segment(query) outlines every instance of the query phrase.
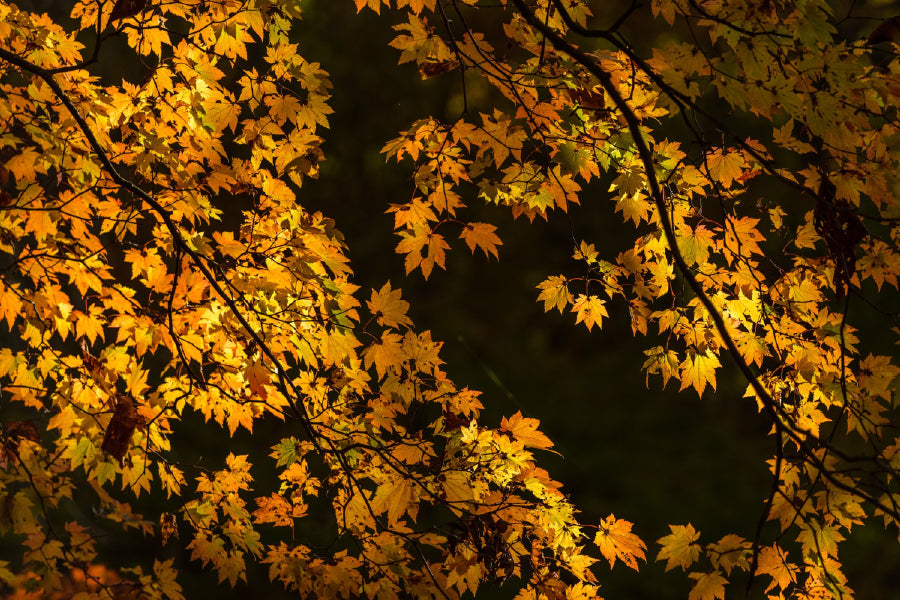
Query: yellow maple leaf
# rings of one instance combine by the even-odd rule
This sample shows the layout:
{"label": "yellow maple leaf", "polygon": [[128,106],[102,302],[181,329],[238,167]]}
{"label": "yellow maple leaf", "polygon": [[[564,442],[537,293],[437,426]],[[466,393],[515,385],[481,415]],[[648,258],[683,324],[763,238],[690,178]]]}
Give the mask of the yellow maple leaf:
{"label": "yellow maple leaf", "polygon": [[700,546],[696,543],[699,538],[700,533],[694,529],[692,524],[684,525],[669,525],[672,533],[657,540],[661,547],[656,560],[667,560],[666,571],[670,570],[675,567],[686,569],[699,558]]}
{"label": "yellow maple leaf", "polygon": [[363,353],[366,368],[369,369],[374,363],[379,379],[383,378],[390,368],[400,365],[402,357],[402,339],[400,335],[395,333],[385,332],[381,337],[366,348]]}
{"label": "yellow maple leaf", "polygon": [[233,233],[229,231],[224,232],[213,232],[213,238],[217,244],[216,249],[222,254],[233,258],[237,258],[248,251],[246,246],[239,241],[235,240]]}
{"label": "yellow maple leaf", "polygon": [[378,515],[387,512],[388,521],[391,526],[396,525],[401,517],[409,511],[415,511],[415,508],[411,506],[414,499],[412,484],[407,478],[399,477],[379,485],[374,496],[370,502],[373,512]]}
{"label": "yellow maple leaf", "polygon": [[652,0],[651,4],[651,8],[654,16],[659,17],[661,16],[670,26],[674,24],[676,12],[676,4],[670,0]]}
{"label": "yellow maple leaf", "polygon": [[216,132],[223,132],[226,128],[231,129],[232,132],[236,131],[238,124],[238,118],[241,114],[241,105],[225,100],[213,103],[206,106],[206,115],[209,123],[214,127]]}
{"label": "yellow maple leaf", "polygon": [[53,236],[57,234],[57,228],[56,223],[52,217],[50,211],[44,210],[37,210],[33,211],[29,211],[26,222],[26,231],[34,233],[35,237],[38,241],[42,241],[49,236]]}
{"label": "yellow maple leaf", "polygon": [[745,570],[749,570],[749,563],[748,558],[751,553],[751,544],[738,535],[730,534],[725,536],[716,543],[711,545],[707,550],[714,568],[718,570],[720,567],[725,570],[726,575],[730,576],[732,570],[736,565]]}
{"label": "yellow maple leaf", "polygon": [[604,305],[604,301],[598,297],[593,295],[589,296],[581,294],[576,298],[571,311],[576,313],[576,324],[583,322],[590,331],[594,325],[601,327],[601,321],[602,317],[608,317],[608,313]]}
{"label": "yellow maple leaf", "polygon": [[665,348],[661,346],[657,346],[643,352],[647,357],[641,368],[647,373],[647,379],[649,385],[649,375],[657,373],[662,374],[664,388],[677,369],[678,363],[677,361],[678,357],[676,352]]}
{"label": "yellow maple leaf", "polygon": [[432,232],[427,238],[427,247],[428,251],[426,256],[421,262],[420,269],[424,277],[427,279],[431,272],[434,265],[436,264],[442,268],[445,268],[445,251],[449,246],[441,235]]}
{"label": "yellow maple leaf", "polygon": [[98,337],[103,341],[103,326],[100,315],[100,308],[92,307],[89,315],[77,310],[73,313],[76,318],[75,329],[77,338],[85,337],[93,344]]}
{"label": "yellow maple leaf", "polygon": [[637,535],[631,532],[633,524],[627,520],[617,519],[612,513],[600,523],[598,531],[593,541],[599,548],[603,556],[609,561],[610,567],[614,566],[616,559],[622,560],[625,564],[634,570],[638,570],[637,559],[645,560],[645,553],[646,545]]}
{"label": "yellow maple leaf", "polygon": [[565,600],[594,600],[600,598],[597,594],[598,590],[598,586],[588,584],[581,582],[579,582],[565,589]]}
{"label": "yellow maple leaf", "polygon": [[448,502],[454,503],[465,502],[472,502],[475,498],[475,491],[469,474],[464,471],[452,470],[443,474],[442,488]]}
{"label": "yellow maple leaf", "polygon": [[735,255],[745,258],[749,258],[751,254],[760,255],[764,255],[757,243],[765,239],[756,227],[760,219],[745,217],[740,218],[728,218],[724,227],[725,231],[724,244],[727,249]]}
{"label": "yellow maple leaf", "polygon": [[399,328],[403,326],[410,327],[414,324],[406,314],[409,308],[409,303],[401,298],[401,289],[392,290],[390,280],[377,292],[373,290],[370,298],[367,302],[368,309],[375,317],[380,325],[391,328]]}
{"label": "yellow maple leaf", "polygon": [[616,203],[615,212],[621,211],[626,220],[631,219],[635,225],[639,225],[642,220],[649,220],[649,214],[652,206],[647,197],[643,192],[629,193],[631,192],[623,192],[619,197]]}
{"label": "yellow maple leaf", "polygon": [[721,366],[717,357],[708,349],[703,353],[690,349],[686,358],[679,366],[679,377],[681,381],[680,391],[690,386],[694,387],[699,395],[701,396],[708,382],[714,390],[716,385],[715,369]]}
{"label": "yellow maple leaf", "polygon": [[789,585],[796,582],[795,567],[787,561],[787,555],[776,543],[775,545],[762,548],[759,554],[757,571],[761,574],[766,574],[773,578],[766,590],[767,592],[776,586],[783,590]]}
{"label": "yellow maple leaf", "polygon": [[538,297],[538,301],[544,301],[544,312],[548,312],[553,308],[557,308],[561,314],[567,304],[573,302],[573,295],[569,291],[567,285],[567,280],[565,276],[551,276],[536,287],[542,290]]}
{"label": "yellow maple leaf", "polygon": [[687,227],[677,233],[677,240],[678,246],[686,263],[690,266],[697,264],[703,265],[707,262],[714,237],[714,233],[701,224],[695,229],[691,229]]}

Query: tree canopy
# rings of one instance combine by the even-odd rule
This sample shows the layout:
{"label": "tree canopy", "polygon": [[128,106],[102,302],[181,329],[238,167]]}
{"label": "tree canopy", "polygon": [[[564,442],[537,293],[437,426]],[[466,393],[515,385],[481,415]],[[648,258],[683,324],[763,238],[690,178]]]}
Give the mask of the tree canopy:
{"label": "tree canopy", "polygon": [[[356,10],[378,13],[403,72],[421,80],[456,78],[463,100],[447,114],[424,114],[382,145],[382,157],[409,175],[407,198],[374,198],[393,219],[397,257],[409,277],[427,279],[448,266],[447,252],[468,251],[505,265],[498,219],[565,220],[573,204],[610,203],[621,218],[600,228],[628,241],[613,253],[599,240],[571,236],[567,271],[544,273],[532,299],[594,333],[612,319],[625,319],[645,350],[633,360],[651,380],[697,396],[716,389],[726,365],[742,377],[743,396],[720,400],[753,404],[769,429],[771,482],[747,531],[709,540],[691,523],[678,522],[642,540],[624,505],[610,506],[600,522],[580,522],[577,505],[541,461],[555,448],[536,418],[518,411],[493,424],[481,416],[491,398],[448,376],[439,340],[413,323],[398,280],[361,290],[343,236],[329,214],[307,208],[304,185],[319,175],[334,93],[327,65],[307,60],[296,28],[304,14],[301,0],[76,0],[67,16],[0,0],[0,506],[1,582],[17,597],[184,598],[179,562],[150,552],[130,560],[116,555],[116,539],[136,535],[183,547],[192,561],[234,587],[258,563],[269,574],[251,585],[281,587],[303,597],[457,599],[502,586],[519,600],[596,599],[611,568],[644,569],[648,559],[683,572],[683,593],[691,600],[723,599],[728,594],[775,598],[853,598],[840,551],[853,530],[892,540],[900,523],[900,443],[896,396],[900,254],[900,23],[873,6],[809,0],[655,0],[612,7],[580,0],[354,0]],[[208,435],[226,440],[253,431],[254,451],[199,461],[186,422],[199,416]]]}

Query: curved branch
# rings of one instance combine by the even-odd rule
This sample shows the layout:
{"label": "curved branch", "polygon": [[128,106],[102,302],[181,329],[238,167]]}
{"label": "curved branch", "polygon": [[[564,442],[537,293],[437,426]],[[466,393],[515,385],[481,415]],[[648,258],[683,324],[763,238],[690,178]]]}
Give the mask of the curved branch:
{"label": "curved branch", "polygon": [[730,356],[752,388],[762,405],[763,409],[773,422],[783,425],[790,438],[801,450],[809,463],[815,466],[832,485],[868,502],[896,519],[900,519],[900,511],[891,508],[872,495],[844,483],[833,476],[824,463],[807,444],[807,438],[814,439],[840,457],[840,453],[810,432],[792,427],[783,408],[769,393],[744,359],[727,329],[723,318],[690,269],[677,245],[674,229],[668,214],[665,198],[654,168],[652,153],[642,132],[639,119],[615,86],[610,75],[586,54],[565,40],[560,34],[543,24],[527,6],[524,0],[512,0],[519,13],[530,26],[546,37],[556,49],[570,57],[597,78],[606,93],[623,115],[633,139],[645,172],[651,196],[656,207],[660,224],[677,267],[709,315]]}

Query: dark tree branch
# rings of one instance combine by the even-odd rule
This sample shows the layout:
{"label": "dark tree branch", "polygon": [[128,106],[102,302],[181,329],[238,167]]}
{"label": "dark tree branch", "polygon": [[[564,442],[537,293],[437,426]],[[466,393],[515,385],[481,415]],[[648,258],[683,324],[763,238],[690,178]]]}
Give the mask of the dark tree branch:
{"label": "dark tree branch", "polygon": [[560,34],[543,24],[522,0],[512,0],[519,13],[531,27],[549,39],[554,48],[568,56],[597,78],[604,90],[622,114],[633,139],[646,175],[651,197],[656,207],[660,224],[677,267],[709,315],[728,352],[762,404],[763,409],[773,422],[783,425],[789,436],[802,452],[808,462],[818,468],[832,485],[868,502],[896,519],[900,519],[900,511],[886,505],[877,498],[858,488],[846,484],[835,477],[807,443],[807,438],[812,439],[838,456],[842,456],[840,452],[826,444],[811,432],[793,426],[783,408],[771,395],[744,359],[727,329],[724,320],[688,266],[677,244],[674,229],[668,213],[664,194],[656,176],[652,154],[643,133],[637,116],[619,92],[609,75],[594,60],[565,40]]}

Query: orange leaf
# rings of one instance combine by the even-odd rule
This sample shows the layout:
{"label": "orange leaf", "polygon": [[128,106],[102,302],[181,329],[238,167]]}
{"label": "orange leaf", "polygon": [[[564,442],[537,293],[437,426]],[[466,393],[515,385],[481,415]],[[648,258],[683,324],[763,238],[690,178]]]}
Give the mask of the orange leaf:
{"label": "orange leaf", "polygon": [[726,189],[730,188],[733,182],[741,177],[743,167],[745,163],[744,159],[740,154],[732,152],[726,154],[723,150],[716,150],[707,157],[706,161],[711,179]]}
{"label": "orange leaf", "polygon": [[773,580],[767,588],[767,592],[776,586],[783,590],[789,585],[796,582],[796,576],[794,572],[795,567],[788,562],[786,553],[777,545],[762,548],[759,554],[758,565],[758,573],[771,576]]}
{"label": "orange leaf", "polygon": [[521,411],[519,411],[508,419],[504,417],[501,422],[501,430],[509,433],[528,447],[545,448],[552,448],[553,442],[537,429],[540,423],[538,419],[522,417]]}
{"label": "orange leaf", "polygon": [[357,12],[359,12],[366,7],[370,8],[377,13],[380,14],[381,0],[354,0],[357,8]]}
{"label": "orange leaf", "polygon": [[611,514],[600,523],[599,530],[595,536],[594,542],[599,548],[603,556],[609,561],[610,567],[614,566],[616,559],[622,560],[627,566],[638,571],[637,559],[645,560],[645,552],[646,546],[640,538],[631,532],[633,524],[626,520],[618,520]]}
{"label": "orange leaf", "polygon": [[492,253],[496,259],[498,257],[497,246],[502,245],[502,241],[495,233],[496,227],[492,225],[484,223],[468,223],[460,234],[460,238],[464,240],[472,252],[474,253],[476,247],[480,247],[486,256]]}
{"label": "orange leaf", "polygon": [[387,512],[389,525],[396,525],[401,517],[407,512],[416,508],[410,506],[414,499],[412,485],[408,479],[404,478],[390,480],[380,485],[370,503],[373,511],[377,514]]}
{"label": "orange leaf", "polygon": [[365,349],[363,353],[366,368],[370,368],[374,364],[380,380],[392,367],[396,368],[400,365],[402,356],[402,339],[400,335],[395,333],[385,332],[381,337]]}
{"label": "orange leaf", "polygon": [[86,337],[93,344],[98,336],[103,340],[103,326],[99,318],[100,310],[93,306],[90,310],[90,316],[80,311],[74,311],[76,318],[75,330],[77,337]]}

